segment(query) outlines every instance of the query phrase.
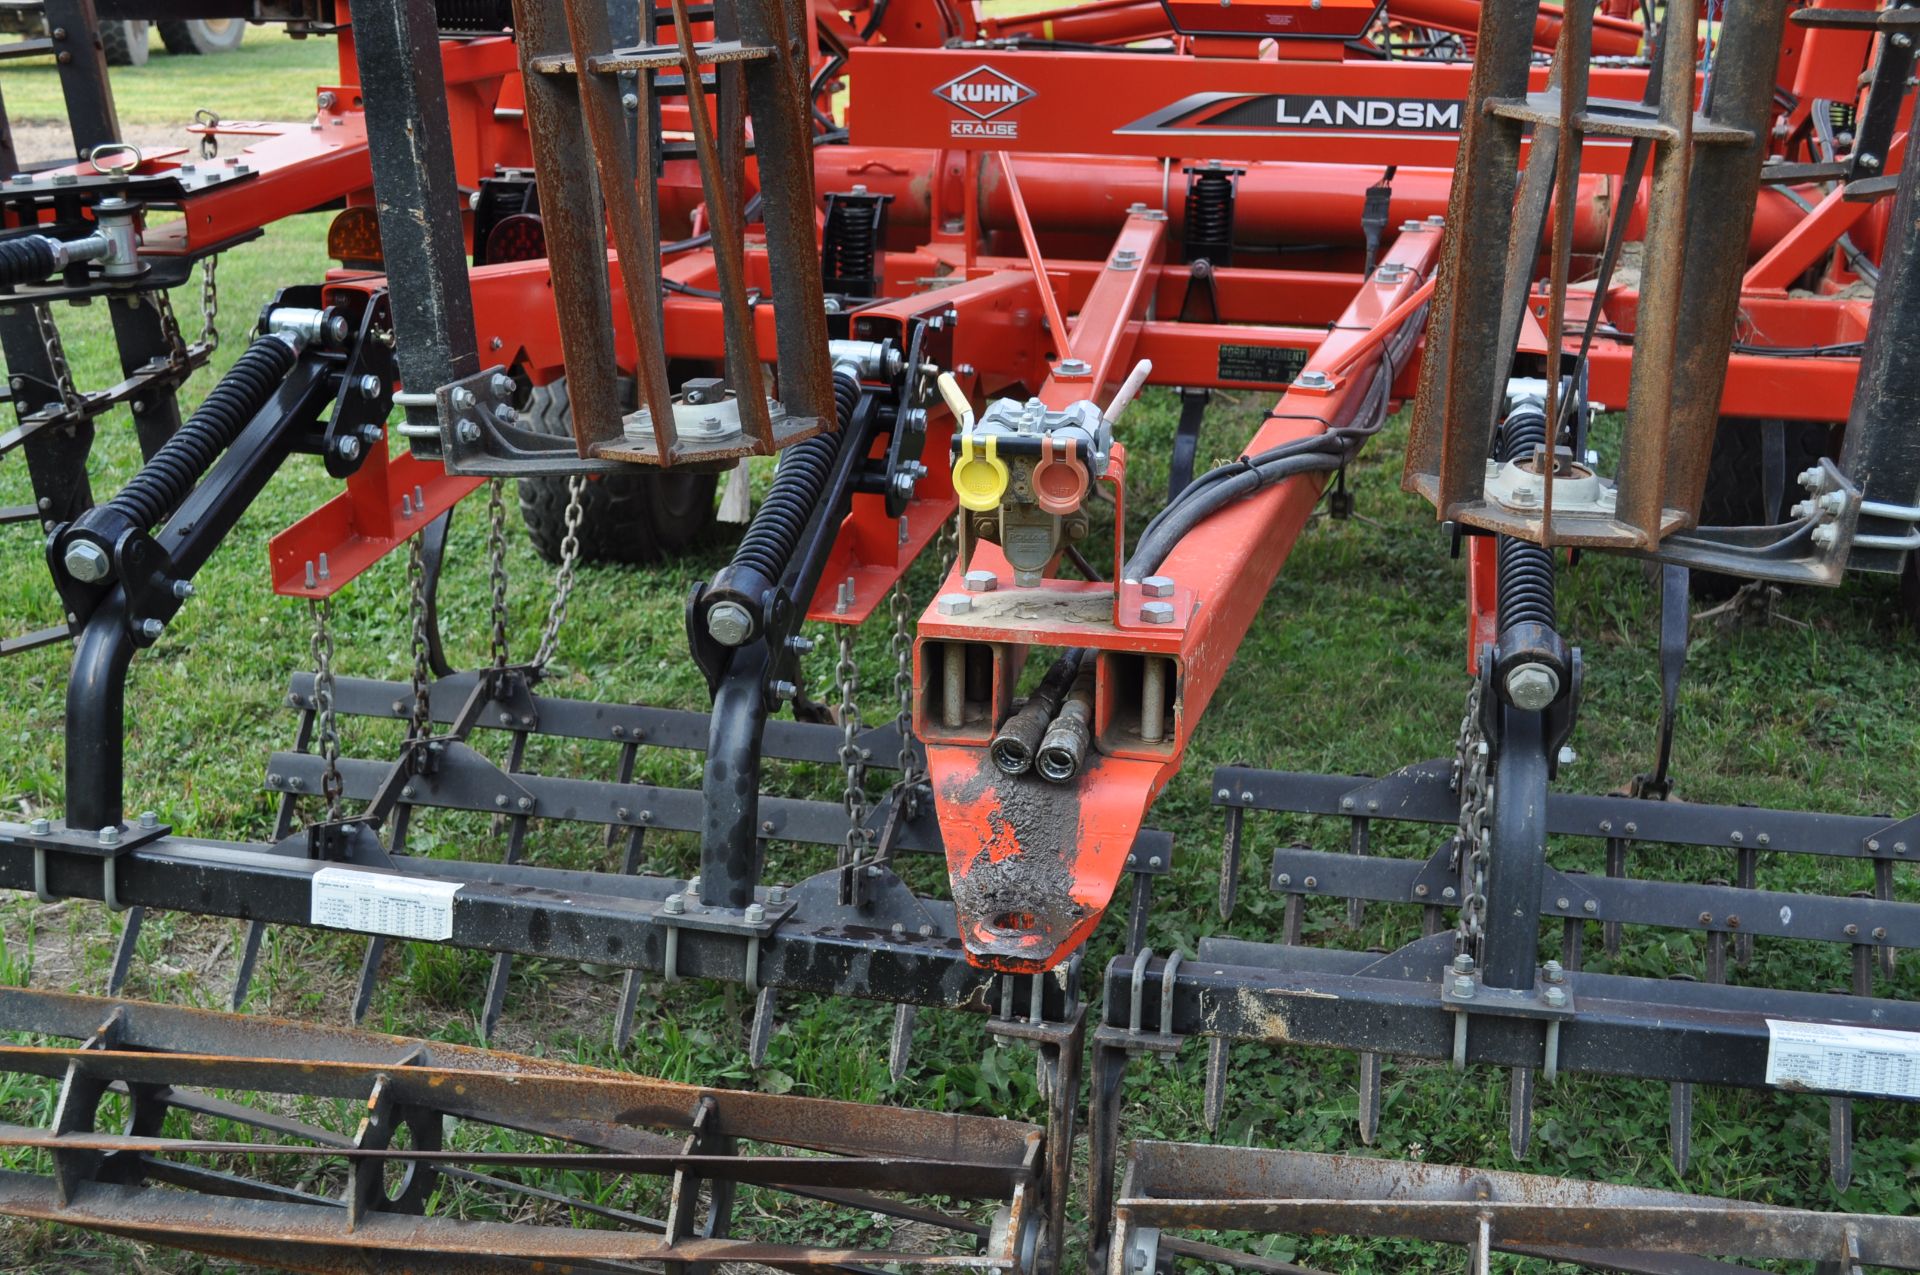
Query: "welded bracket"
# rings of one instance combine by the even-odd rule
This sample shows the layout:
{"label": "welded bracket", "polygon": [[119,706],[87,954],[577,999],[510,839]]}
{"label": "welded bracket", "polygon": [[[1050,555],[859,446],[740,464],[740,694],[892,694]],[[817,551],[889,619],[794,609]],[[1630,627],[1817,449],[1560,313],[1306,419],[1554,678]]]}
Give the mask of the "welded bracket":
{"label": "welded bracket", "polygon": [[1454,1014],[1453,1069],[1462,1072],[1466,1067],[1469,1018],[1476,1014],[1543,1021],[1546,1029],[1543,1071],[1549,1083],[1557,1078],[1560,1025],[1576,1015],[1573,992],[1558,962],[1549,962],[1536,977],[1534,985],[1524,988],[1503,988],[1487,983],[1470,956],[1460,955],[1446,966],[1440,981],[1442,1007]]}

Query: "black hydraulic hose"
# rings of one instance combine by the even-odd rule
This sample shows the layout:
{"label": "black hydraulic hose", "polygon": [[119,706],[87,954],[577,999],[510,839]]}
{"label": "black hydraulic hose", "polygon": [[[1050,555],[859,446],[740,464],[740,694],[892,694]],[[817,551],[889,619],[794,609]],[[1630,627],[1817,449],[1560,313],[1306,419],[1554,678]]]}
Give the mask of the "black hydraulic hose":
{"label": "black hydraulic hose", "polygon": [[289,340],[276,335],[258,338],[238,359],[192,416],[103,508],[142,528],[152,528],[175,510],[199,479],[268,401],[298,360],[298,353]]}
{"label": "black hydraulic hose", "polygon": [[[1505,535],[1497,537],[1497,627],[1502,633],[1518,624],[1533,623],[1552,629],[1556,621],[1555,571],[1550,551],[1532,542]],[[1530,401],[1511,412],[1500,428],[1498,459],[1504,462],[1525,461],[1541,451],[1551,460],[1552,449],[1543,407]]]}
{"label": "black hydraulic hose", "polygon": [[0,241],[0,287],[41,282],[56,272],[60,265],[56,241],[42,235],[30,235]]}

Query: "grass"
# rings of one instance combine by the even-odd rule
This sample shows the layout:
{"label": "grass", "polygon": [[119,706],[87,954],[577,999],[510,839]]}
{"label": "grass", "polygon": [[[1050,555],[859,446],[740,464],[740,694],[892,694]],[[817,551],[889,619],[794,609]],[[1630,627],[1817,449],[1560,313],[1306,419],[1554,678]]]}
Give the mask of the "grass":
{"label": "grass", "polygon": [[[1231,927],[1214,910],[1220,826],[1208,803],[1210,769],[1237,760],[1281,768],[1376,773],[1447,750],[1462,704],[1463,576],[1427,506],[1398,490],[1403,425],[1395,424],[1353,469],[1360,519],[1316,522],[1293,551],[1151,822],[1176,834],[1175,870],[1160,883],[1150,939],[1161,952],[1218,931],[1272,938],[1282,909],[1250,873]],[[1889,580],[1857,577],[1836,591],[1788,593],[1775,626],[1695,630],[1674,766],[1683,799],[1854,812],[1912,811],[1919,749],[1920,659]],[[1678,1173],[1667,1155],[1663,1085],[1576,1077],[1541,1093],[1534,1154],[1518,1166],[1507,1152],[1505,1076],[1389,1061],[1378,1154],[1604,1178],[1786,1204],[1912,1213],[1920,1117],[1913,1107],[1860,1103],[1854,1185],[1837,1193],[1824,1177],[1826,1102],[1805,1096],[1700,1091],[1691,1169]],[[128,800],[195,836],[263,838],[274,813],[261,785],[269,752],[289,745],[294,721],[281,706],[288,675],[307,666],[305,609],[268,591],[265,539],[339,490],[305,457],[277,476],[199,579],[200,590],[158,646],[136,661],[129,694]],[[1040,1112],[1025,1051],[994,1046],[971,1017],[922,1014],[913,1064],[898,1087],[887,1077],[885,1008],[789,997],[764,1070],[743,1061],[748,1000],[725,988],[687,984],[649,988],[633,1048],[616,1058],[605,1033],[618,984],[566,965],[520,961],[499,1044],[678,1079],[1031,1118]],[[1563,583],[1563,628],[1586,653],[1586,698],[1565,788],[1611,791],[1650,765],[1659,694],[1653,657],[1658,610],[1637,562],[1588,556]],[[583,569],[550,693],[704,708],[704,689],[685,654],[680,610],[689,587],[727,559],[719,543],[658,570]],[[1235,1047],[1222,1142],[1358,1151],[1354,1060],[1341,1054]],[[169,59],[115,77],[123,110],[176,121],[203,104],[231,117],[304,114],[313,82],[332,78],[330,45],[262,39],[232,58]],[[0,797],[10,817],[60,811],[64,648],[8,660],[0,677]],[[41,907],[19,896],[0,903],[0,979],[99,992],[119,921],[89,903]],[[393,943],[369,1027],[470,1041],[488,962],[476,954]],[[239,926],[190,916],[153,916],[142,938],[128,994],[213,1007],[224,999]],[[338,1023],[363,945],[348,937],[282,929],[270,935],[250,1009]],[[396,555],[355,581],[334,607],[341,674],[404,678],[407,665],[403,563]],[[243,322],[276,287],[323,271],[323,218],[285,221],[223,263],[224,365],[244,345]],[[216,1271],[221,1265],[37,1227],[0,1228],[0,1271]],[[1136,1063],[1127,1088],[1126,1135],[1198,1139],[1205,1050],[1193,1045],[1168,1061]],[[457,519],[441,614],[456,664],[484,658],[488,607],[479,507]],[[1148,394],[1123,429],[1133,457],[1127,506],[1140,521],[1159,503],[1176,410],[1170,395]],[[9,632],[38,627],[56,616],[32,531],[10,528],[0,614]],[[1737,981],[1819,989],[1847,983],[1846,950],[1764,942]],[[1351,1270],[1427,1269],[1432,1255],[1378,1242],[1262,1238],[1268,1256]],[[1642,975],[1703,974],[1704,946],[1691,935],[1631,929],[1619,956],[1593,965]],[[1306,910],[1307,941],[1349,947],[1398,944],[1413,932],[1404,910],[1373,907],[1358,934],[1329,903]],[[510,552],[514,649],[529,650],[546,610],[551,573],[514,534]],[[102,307],[58,313],[81,385],[106,385],[117,373]],[[1844,893],[1870,884],[1854,867],[1769,857],[1760,884]],[[485,858],[500,850],[484,820],[422,819],[417,852]],[[112,492],[138,463],[128,417],[102,419],[92,467],[96,491]],[[1230,458],[1266,404],[1258,395],[1226,395],[1202,440],[1201,457]],[[1341,847],[1343,828],[1268,817],[1248,822],[1248,863],[1297,838]],[[872,625],[855,640],[868,720],[888,715],[886,633]],[[542,825],[532,838],[536,863],[605,864],[597,837]],[[1731,857],[1644,851],[1635,873],[1694,880],[1732,875]],[[545,740],[528,757],[534,769],[610,775],[613,753]],[[49,71],[8,66],[8,108],[59,113]],[[837,775],[795,765],[772,770],[770,787],[807,795],[837,794]],[[687,837],[650,840],[650,869],[685,874],[698,855]],[[640,778],[686,785],[697,777],[687,756],[648,759]],[[823,866],[820,856],[780,847],[769,879],[790,879]],[[1920,961],[1906,960],[1877,990],[1906,1000],[1920,993]],[[29,498],[23,465],[0,463],[0,506]],[[1098,971],[1118,947],[1117,918],[1096,934],[1086,968]],[[347,751],[379,756],[392,736],[353,724]],[[10,1118],[30,1117],[44,1087],[0,1091]],[[1575,843],[1557,861],[1597,870],[1599,846]],[[937,864],[908,865],[917,888],[943,888]],[[1431,845],[1382,833],[1381,848],[1423,854]],[[934,587],[925,563],[907,582],[917,603]],[[176,297],[184,327],[197,328],[197,293]]]}

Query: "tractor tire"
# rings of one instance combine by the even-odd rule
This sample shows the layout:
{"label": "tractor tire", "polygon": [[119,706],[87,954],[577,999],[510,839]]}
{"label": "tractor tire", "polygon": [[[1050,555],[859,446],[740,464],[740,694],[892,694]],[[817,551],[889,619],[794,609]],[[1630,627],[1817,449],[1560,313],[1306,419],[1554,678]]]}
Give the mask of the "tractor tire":
{"label": "tractor tire", "polygon": [[[637,473],[590,476],[583,494],[583,513],[578,532],[580,561],[640,565],[655,563],[686,554],[709,540],[716,518],[717,473]],[[545,560],[559,562],[569,495],[567,478],[519,479],[519,505],[532,545]],[[519,422],[533,431],[559,436],[570,436],[572,412],[564,378],[532,390]]]}
{"label": "tractor tire", "polygon": [[[1764,452],[1760,421],[1722,417],[1716,431],[1699,517],[1700,526],[1736,526],[1767,525],[1787,519],[1791,506],[1806,496],[1798,485],[1796,476],[1830,453],[1833,426],[1823,422],[1785,422],[1785,478],[1779,510],[1765,509]],[[1691,574],[1691,591],[1698,599],[1720,601],[1732,596],[1747,580],[1743,577],[1695,569]]]}
{"label": "tractor tire", "polygon": [[106,20],[99,23],[99,32],[106,62],[110,67],[145,66],[150,58],[149,22],[145,20]]}
{"label": "tractor tire", "polygon": [[161,21],[157,25],[163,47],[172,55],[201,55],[227,52],[238,48],[245,38],[246,22],[239,18]]}

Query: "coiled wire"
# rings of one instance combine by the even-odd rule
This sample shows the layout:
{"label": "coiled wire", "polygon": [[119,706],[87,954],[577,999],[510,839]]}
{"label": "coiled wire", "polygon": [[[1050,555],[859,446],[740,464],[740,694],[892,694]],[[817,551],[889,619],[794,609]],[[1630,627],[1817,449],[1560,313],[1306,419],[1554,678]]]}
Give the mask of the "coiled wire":
{"label": "coiled wire", "polygon": [[[780,579],[811,517],[842,444],[838,433],[823,433],[784,449],[773,483],[732,559],[730,571],[753,571],[770,584]],[[836,369],[834,376],[834,396],[840,429],[847,429],[860,394],[860,383],[851,373]]]}
{"label": "coiled wire", "polygon": [[[1537,544],[1505,535],[1498,537],[1496,551],[1498,570],[1497,624],[1502,632],[1519,623],[1534,623],[1553,628],[1556,622],[1555,570],[1551,551]],[[1511,412],[1501,426],[1497,459],[1505,462],[1526,460],[1542,449],[1551,462],[1551,447],[1544,409],[1537,404],[1527,403]]]}
{"label": "coiled wire", "polygon": [[105,507],[141,528],[152,528],[178,507],[198,480],[263,406],[299,358],[291,343],[275,335],[256,339],[192,415]]}

